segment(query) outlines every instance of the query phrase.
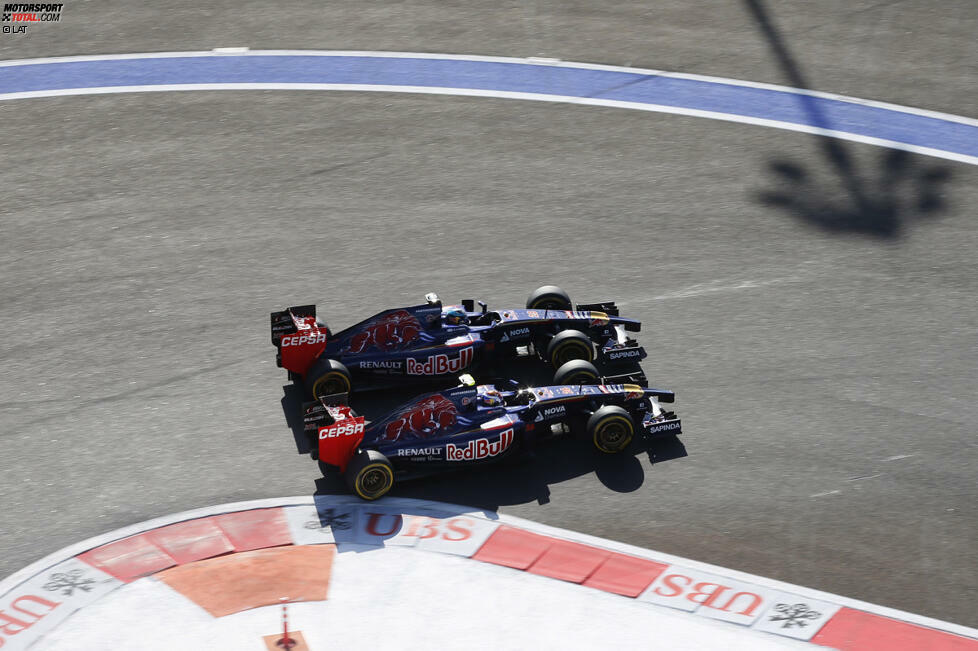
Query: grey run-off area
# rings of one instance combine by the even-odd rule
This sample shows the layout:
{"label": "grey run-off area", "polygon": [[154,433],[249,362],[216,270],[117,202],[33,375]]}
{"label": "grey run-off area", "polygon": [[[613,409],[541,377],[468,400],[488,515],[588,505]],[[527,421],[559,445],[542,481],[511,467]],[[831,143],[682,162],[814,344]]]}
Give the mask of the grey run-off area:
{"label": "grey run-off area", "polygon": [[[385,306],[412,302],[428,291],[518,305],[535,285],[556,281],[580,300],[612,298],[644,323],[652,383],[677,390],[688,456],[650,465],[647,455],[609,464],[564,445],[531,464],[409,485],[400,494],[499,507],[503,512],[974,626],[976,589],[974,445],[976,344],[975,168],[846,143],[843,155],[808,136],[676,116],[498,100],[349,93],[218,92],[47,99],[0,103],[1,188],[2,378],[2,576],[70,542],[141,520],[213,503],[314,492],[319,469],[297,451],[279,404],[284,380],[268,343],[267,312],[314,300],[333,325],[344,326]],[[975,117],[976,6],[971,2],[925,3],[789,2],[766,8],[780,42],[759,26],[756,3],[511,4],[506,6],[354,3],[169,5],[166,13],[117,3],[66,6],[62,22],[0,40],[0,58],[218,47],[403,50],[550,57],[787,83],[792,69],[817,89]]]}

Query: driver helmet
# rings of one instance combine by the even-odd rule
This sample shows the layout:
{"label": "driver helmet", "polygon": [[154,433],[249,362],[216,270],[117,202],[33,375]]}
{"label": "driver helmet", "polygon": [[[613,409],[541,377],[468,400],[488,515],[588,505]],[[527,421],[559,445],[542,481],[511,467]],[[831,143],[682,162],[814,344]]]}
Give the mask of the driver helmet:
{"label": "driver helmet", "polygon": [[480,393],[478,397],[478,401],[481,406],[488,407],[498,407],[504,405],[504,400],[500,392],[496,390],[490,390],[483,393]]}
{"label": "driver helmet", "polygon": [[467,324],[468,319],[464,310],[459,307],[453,307],[446,309],[443,313],[443,324],[454,326]]}

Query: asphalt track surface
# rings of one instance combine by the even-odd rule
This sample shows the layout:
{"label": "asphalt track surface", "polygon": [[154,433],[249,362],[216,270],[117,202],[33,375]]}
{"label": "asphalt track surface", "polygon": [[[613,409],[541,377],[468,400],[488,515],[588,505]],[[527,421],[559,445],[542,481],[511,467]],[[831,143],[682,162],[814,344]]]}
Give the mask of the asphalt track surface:
{"label": "asphalt track surface", "polygon": [[[974,424],[976,420],[976,167],[850,143],[834,146],[802,134],[638,111],[490,99],[381,94],[228,91],[38,99],[0,103],[2,348],[0,574],[5,575],[71,542],[151,517],[216,503],[334,489],[308,457],[299,455],[282,409],[284,379],[268,341],[267,312],[314,300],[335,328],[435,290],[447,298],[484,297],[496,304],[520,304],[534,286],[556,281],[580,301],[617,298],[625,313],[643,319],[652,383],[677,390],[686,446],[662,443],[647,454],[609,462],[571,446],[556,446],[529,464],[405,485],[396,494],[491,507],[526,518],[973,626],[978,578]],[[207,49],[219,46],[420,51],[551,57],[786,83],[800,79],[816,89],[974,117],[977,9],[972,2],[908,3],[781,3],[760,13],[755,3],[513,4],[276,4],[170,4],[165,13],[116,3],[66,7],[64,22],[0,40],[1,59],[93,53]]]}

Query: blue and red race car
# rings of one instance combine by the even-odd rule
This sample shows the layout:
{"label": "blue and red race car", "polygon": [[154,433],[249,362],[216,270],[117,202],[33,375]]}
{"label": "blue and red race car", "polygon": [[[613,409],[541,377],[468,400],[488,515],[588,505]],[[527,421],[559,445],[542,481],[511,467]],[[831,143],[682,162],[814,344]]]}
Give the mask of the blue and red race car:
{"label": "blue and red race car", "polygon": [[647,354],[627,333],[640,331],[641,323],[620,317],[614,301],[574,306],[565,292],[556,286],[543,286],[531,294],[524,309],[489,310],[483,301],[465,300],[459,305],[444,306],[435,294],[428,294],[424,304],[386,310],[335,334],[317,317],[315,305],[297,306],[271,314],[271,339],[277,350],[277,364],[289,370],[291,379],[301,379],[309,396],[316,398],[374,387],[414,383],[420,380],[446,380],[468,371],[489,372],[497,362],[522,356],[537,357],[557,369],[554,384],[593,382],[598,378],[585,372],[589,365],[570,365],[561,373],[566,363],[579,360],[592,363],[606,376],[625,382],[646,384],[638,364]]}
{"label": "blue and red race car", "polygon": [[341,469],[351,490],[365,500],[375,500],[388,492],[396,479],[499,461],[544,439],[574,432],[588,439],[602,453],[618,453],[627,449],[636,433],[642,436],[673,435],[682,433],[681,422],[673,412],[663,410],[660,403],[674,403],[674,392],[646,388],[633,384],[561,385],[522,389],[514,380],[476,386],[470,376],[463,376],[462,386],[419,396],[369,425],[344,402],[345,396],[335,395],[305,404],[304,430],[317,440],[318,460]]}

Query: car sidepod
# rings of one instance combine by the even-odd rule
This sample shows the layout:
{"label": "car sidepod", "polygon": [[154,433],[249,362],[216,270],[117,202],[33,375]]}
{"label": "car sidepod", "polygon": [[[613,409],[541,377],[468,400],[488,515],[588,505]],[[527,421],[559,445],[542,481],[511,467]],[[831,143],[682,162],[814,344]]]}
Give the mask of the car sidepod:
{"label": "car sidepod", "polygon": [[391,442],[375,442],[376,447],[390,459],[396,470],[408,474],[431,472],[499,461],[514,453],[521,447],[524,425],[520,419],[512,415],[504,414],[481,425],[448,434]]}

